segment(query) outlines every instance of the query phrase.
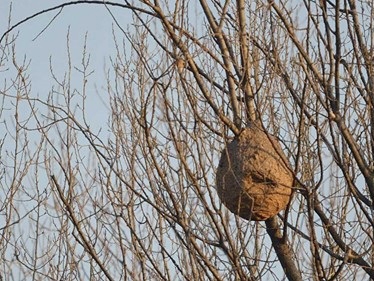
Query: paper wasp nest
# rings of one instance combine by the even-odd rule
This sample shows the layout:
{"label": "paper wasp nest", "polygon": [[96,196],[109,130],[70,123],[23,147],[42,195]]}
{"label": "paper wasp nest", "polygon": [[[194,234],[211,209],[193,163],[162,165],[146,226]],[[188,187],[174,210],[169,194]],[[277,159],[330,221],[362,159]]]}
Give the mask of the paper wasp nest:
{"label": "paper wasp nest", "polygon": [[293,176],[290,170],[290,166],[277,140],[273,137],[263,131],[258,123],[255,123],[251,126],[246,128],[223,150],[217,171],[216,180],[216,186],[219,197],[226,207],[235,214],[247,220],[260,221],[265,220],[277,214],[286,207],[290,199],[293,182]]}

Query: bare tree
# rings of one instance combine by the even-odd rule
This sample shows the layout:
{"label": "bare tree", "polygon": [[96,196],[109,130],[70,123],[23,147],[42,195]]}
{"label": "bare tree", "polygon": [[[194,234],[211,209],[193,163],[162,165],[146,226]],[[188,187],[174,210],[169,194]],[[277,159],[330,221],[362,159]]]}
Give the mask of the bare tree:
{"label": "bare tree", "polygon": [[[156,1],[75,1],[48,8],[17,23],[11,23],[1,38],[0,70],[2,76],[1,101],[0,182],[1,280],[249,280],[349,280],[374,279],[373,223],[374,173],[373,5],[370,1],[305,1],[295,4],[284,1]],[[108,108],[106,128],[97,129],[91,121],[92,114],[86,104],[93,94],[86,88],[92,83],[89,54],[84,46],[80,63],[72,61],[67,39],[67,69],[63,77],[57,74],[52,60],[50,73],[55,85],[47,96],[37,96],[29,79],[28,60],[17,54],[14,47],[17,43],[16,30],[42,14],[73,9],[76,4],[94,4],[114,20],[113,39],[117,51],[110,59],[111,65],[107,67],[105,100]],[[265,131],[276,137],[290,162],[295,180],[292,199],[286,210],[264,222],[249,222],[229,212],[219,199],[215,187],[216,170],[222,149],[249,124],[259,119]],[[122,8],[133,20],[133,26],[121,26],[115,12]],[[72,80],[73,71],[78,71],[82,81],[75,86]],[[47,28],[54,28],[52,20]]]}

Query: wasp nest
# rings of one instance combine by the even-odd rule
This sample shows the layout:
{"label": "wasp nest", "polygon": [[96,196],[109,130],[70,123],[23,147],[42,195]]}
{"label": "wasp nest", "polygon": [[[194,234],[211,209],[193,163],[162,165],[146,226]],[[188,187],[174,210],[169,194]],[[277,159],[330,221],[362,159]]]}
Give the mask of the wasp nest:
{"label": "wasp nest", "polygon": [[293,184],[293,176],[286,158],[277,140],[273,137],[263,131],[258,123],[255,123],[251,126],[246,128],[223,150],[217,171],[216,179],[217,183],[216,187],[221,200],[228,209],[235,214],[247,220],[262,221],[274,216],[287,206],[291,195],[291,188]]}

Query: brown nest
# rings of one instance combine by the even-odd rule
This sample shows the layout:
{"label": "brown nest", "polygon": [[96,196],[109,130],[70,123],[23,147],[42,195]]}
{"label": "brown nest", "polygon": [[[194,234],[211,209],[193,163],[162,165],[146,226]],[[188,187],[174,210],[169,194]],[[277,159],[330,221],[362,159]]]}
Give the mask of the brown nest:
{"label": "brown nest", "polygon": [[255,123],[251,126],[246,128],[223,150],[217,171],[216,180],[216,186],[219,197],[226,207],[235,214],[247,220],[262,221],[274,216],[287,206],[290,200],[293,182],[293,175],[289,167],[290,166],[277,140],[273,137],[263,131],[258,123]]}

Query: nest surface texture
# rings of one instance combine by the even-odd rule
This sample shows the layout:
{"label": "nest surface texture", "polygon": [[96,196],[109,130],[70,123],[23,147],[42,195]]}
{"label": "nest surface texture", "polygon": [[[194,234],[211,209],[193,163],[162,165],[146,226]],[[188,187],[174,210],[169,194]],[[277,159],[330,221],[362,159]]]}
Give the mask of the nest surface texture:
{"label": "nest surface texture", "polygon": [[226,207],[235,214],[247,220],[262,221],[274,216],[287,206],[290,200],[293,182],[293,176],[288,162],[277,140],[273,137],[263,131],[260,126],[256,123],[251,126],[246,128],[230,143],[223,150],[217,171],[216,178],[216,186],[219,197]]}

